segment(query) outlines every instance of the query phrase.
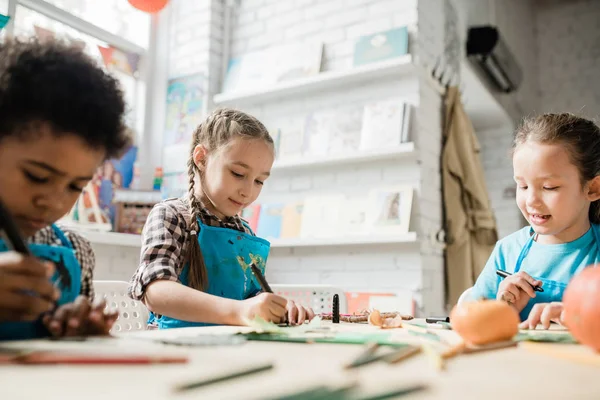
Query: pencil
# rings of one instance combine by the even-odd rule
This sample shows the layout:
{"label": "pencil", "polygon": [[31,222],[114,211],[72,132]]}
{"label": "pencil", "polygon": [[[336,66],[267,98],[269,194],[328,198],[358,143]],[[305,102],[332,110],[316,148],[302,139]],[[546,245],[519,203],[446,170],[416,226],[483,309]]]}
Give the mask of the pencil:
{"label": "pencil", "polygon": [[193,389],[198,388],[225,381],[258,373],[273,369],[274,367],[273,363],[269,363],[248,368],[229,373],[219,376],[188,383],[175,386],[174,390],[177,392],[181,392]]}
{"label": "pencil", "polygon": [[[503,270],[501,270],[497,269],[496,272],[497,275],[503,278],[506,278],[512,275],[512,274]],[[540,292],[544,292],[544,289],[540,286],[532,286],[534,290],[535,291]]]}

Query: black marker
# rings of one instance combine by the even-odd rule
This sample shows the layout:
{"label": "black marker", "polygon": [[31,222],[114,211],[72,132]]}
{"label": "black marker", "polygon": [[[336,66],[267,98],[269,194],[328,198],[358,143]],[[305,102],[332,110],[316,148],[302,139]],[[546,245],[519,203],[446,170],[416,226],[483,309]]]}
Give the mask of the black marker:
{"label": "black marker", "polygon": [[259,268],[253,263],[252,264],[251,262],[250,267],[253,273],[256,277],[262,290],[265,292],[269,293],[273,293],[273,292],[263,275]]}
{"label": "black marker", "polygon": [[0,228],[2,231],[2,235],[10,246],[12,246],[13,250],[21,254],[26,255],[31,255],[30,251],[23,238],[21,234],[19,229],[10,215],[4,206],[4,204],[0,202]]}
{"label": "black marker", "polygon": [[[2,237],[4,238],[8,245],[12,246],[13,250],[23,255],[30,256],[32,255],[22,236],[18,227],[9,213],[6,209],[3,203],[0,202],[0,229]],[[56,288],[62,281],[66,280],[70,283],[70,275],[63,265],[59,270],[59,277],[55,285]]]}
{"label": "black marker", "polygon": [[[506,271],[497,269],[496,272],[497,275],[503,278],[508,278],[506,277],[512,276],[512,274],[507,272]],[[534,290],[535,291],[540,292],[544,292],[544,289],[540,286],[532,286]]]}

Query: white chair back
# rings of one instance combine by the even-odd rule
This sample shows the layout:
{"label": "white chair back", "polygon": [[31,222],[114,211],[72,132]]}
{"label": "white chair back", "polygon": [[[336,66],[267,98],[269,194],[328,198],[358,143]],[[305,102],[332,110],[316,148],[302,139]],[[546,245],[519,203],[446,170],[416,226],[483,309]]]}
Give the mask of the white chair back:
{"label": "white chair back", "polygon": [[316,314],[327,313],[332,313],[333,294],[338,294],[339,298],[339,306],[340,314],[347,314],[347,300],[343,291],[339,288],[328,285],[299,285],[277,284],[270,284],[274,293],[300,304],[305,307],[311,307]]}
{"label": "white chair back", "polygon": [[133,331],[145,330],[146,328],[149,312],[142,302],[132,299],[127,296],[127,290],[130,283],[123,281],[108,281],[96,280],[94,283],[94,289],[96,294],[96,298],[105,298],[108,308],[118,309],[119,315],[117,320],[111,329],[111,333],[115,334]]}

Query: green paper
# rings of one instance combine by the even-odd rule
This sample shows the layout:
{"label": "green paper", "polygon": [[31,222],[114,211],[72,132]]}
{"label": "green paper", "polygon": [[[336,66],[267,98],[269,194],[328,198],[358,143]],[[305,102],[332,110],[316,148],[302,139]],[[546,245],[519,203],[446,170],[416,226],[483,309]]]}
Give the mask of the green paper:
{"label": "green paper", "polygon": [[346,332],[333,334],[317,335],[310,335],[306,334],[300,335],[291,335],[275,333],[253,333],[244,334],[247,340],[284,342],[299,343],[319,343],[342,344],[354,344],[363,345],[369,343],[376,343],[380,345],[384,345],[394,347],[403,347],[409,344],[389,340],[390,334],[386,333],[366,333]]}
{"label": "green paper", "polygon": [[574,337],[569,332],[565,332],[557,333],[546,331],[531,331],[529,332],[521,332],[515,336],[513,340],[518,342],[523,341],[543,342],[558,343],[576,344],[578,343]]}

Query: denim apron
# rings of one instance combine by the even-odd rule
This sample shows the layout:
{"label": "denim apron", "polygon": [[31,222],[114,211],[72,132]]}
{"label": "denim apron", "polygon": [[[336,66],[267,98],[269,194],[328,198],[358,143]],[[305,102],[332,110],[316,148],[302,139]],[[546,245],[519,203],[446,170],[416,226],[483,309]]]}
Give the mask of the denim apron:
{"label": "denim apron", "polygon": [[[205,225],[198,219],[199,228],[198,240],[207,271],[208,285],[205,292],[212,295],[237,300],[243,300],[248,298],[260,291],[260,287],[249,266],[253,261],[264,275],[266,262],[270,248],[270,244],[267,240],[233,229]],[[148,323],[156,323],[160,329],[188,327],[195,326],[207,326],[212,324],[184,321],[164,316],[157,316],[151,313]],[[182,284],[188,285],[189,264],[185,264],[179,278]]]}
{"label": "denim apron", "polygon": [[[41,244],[31,244],[28,246],[32,254],[36,257],[44,260],[53,262],[55,265],[55,272],[50,279],[58,287],[61,292],[61,296],[58,301],[58,305],[69,303],[74,301],[80,293],[81,287],[81,267],[75,255],[74,249],[71,243],[60,229],[56,225],[52,225],[52,229],[61,241],[61,246]],[[32,339],[47,336],[48,332],[41,322],[41,318],[36,321],[24,321],[6,322],[0,323],[0,340],[13,340]],[[10,250],[2,240],[0,240],[0,252],[5,252]],[[59,279],[60,275],[60,271],[63,271],[64,279]]]}
{"label": "denim apron", "polygon": [[[536,292],[535,301],[530,301],[520,313],[520,317],[522,321],[527,319],[531,310],[535,304],[540,303],[560,302],[562,300],[564,292],[572,276],[564,277],[566,278],[560,281],[547,279],[531,275],[535,279],[543,283],[542,284],[543,292]],[[516,263],[514,272],[515,274],[520,271],[523,262],[533,244],[536,235],[535,231],[530,237],[522,249]],[[600,249],[600,227],[595,224],[591,224],[591,228],[597,245]]]}

